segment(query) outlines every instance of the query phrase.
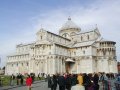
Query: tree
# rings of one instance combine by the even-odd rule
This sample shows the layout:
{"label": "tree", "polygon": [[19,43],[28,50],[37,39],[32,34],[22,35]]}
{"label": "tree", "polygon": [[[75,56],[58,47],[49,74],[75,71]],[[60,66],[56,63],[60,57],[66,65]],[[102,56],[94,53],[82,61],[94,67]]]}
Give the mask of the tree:
{"label": "tree", "polygon": [[5,70],[5,66],[1,69]]}

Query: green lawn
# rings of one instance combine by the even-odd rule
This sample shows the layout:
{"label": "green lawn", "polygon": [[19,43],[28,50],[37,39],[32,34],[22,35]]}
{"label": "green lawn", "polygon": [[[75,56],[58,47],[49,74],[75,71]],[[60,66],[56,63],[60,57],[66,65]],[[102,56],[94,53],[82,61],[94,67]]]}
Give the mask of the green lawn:
{"label": "green lawn", "polygon": [[[2,75],[0,75],[1,83],[2,81],[2,86],[6,86],[10,85],[10,76]],[[45,79],[42,77],[40,79],[37,77],[35,77],[35,81],[41,80]],[[17,84],[17,80],[13,81],[16,83],[14,84]],[[24,77],[24,79],[25,79],[25,78]],[[25,84],[25,81],[24,82]]]}
{"label": "green lawn", "polygon": [[0,75],[1,82],[3,86],[11,85],[10,84],[10,76]]}

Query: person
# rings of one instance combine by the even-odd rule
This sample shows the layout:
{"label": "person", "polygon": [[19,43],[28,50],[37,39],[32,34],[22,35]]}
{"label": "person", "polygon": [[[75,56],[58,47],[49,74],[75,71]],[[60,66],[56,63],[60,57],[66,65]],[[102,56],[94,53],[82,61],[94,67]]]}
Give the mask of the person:
{"label": "person", "polygon": [[76,85],[73,86],[72,85],[71,90],[85,90],[84,86],[80,85],[78,80],[77,79]]}
{"label": "person", "polygon": [[71,82],[72,80],[71,85],[74,86],[77,84],[77,75],[73,74],[71,76]]}
{"label": "person", "polygon": [[30,74],[30,75],[32,79],[32,84],[34,82],[35,78],[35,74],[33,73]]}
{"label": "person", "polygon": [[79,74],[77,78],[79,84],[82,85],[83,83],[83,78],[82,74]]}
{"label": "person", "polygon": [[65,81],[66,85],[66,89],[69,90],[71,90],[71,86],[72,82],[71,84],[72,80],[71,82],[71,76],[68,74],[66,77]]}
{"label": "person", "polygon": [[91,81],[88,75],[85,73],[83,76],[83,84],[85,88],[85,90],[89,90],[89,88],[91,85]]}
{"label": "person", "polygon": [[28,90],[31,90],[32,81],[32,77],[31,79],[30,75],[27,75],[26,81],[26,85]]}
{"label": "person", "polygon": [[40,81],[41,77],[40,72],[38,75],[38,78]]}
{"label": "person", "polygon": [[99,78],[98,74],[95,74],[93,78],[94,86],[94,90],[99,90],[99,83],[98,85]]}
{"label": "person", "polygon": [[20,79],[21,83],[22,86],[23,84],[23,80],[24,82],[23,78],[24,78],[22,74],[20,76],[21,81]]}
{"label": "person", "polygon": [[50,77],[50,82],[51,90],[56,90],[57,86],[57,79],[55,75],[54,75]]}
{"label": "person", "polygon": [[120,82],[120,74],[118,74],[117,77],[117,81]]}
{"label": "person", "polygon": [[10,84],[13,85],[14,85],[15,76],[12,74],[10,78],[10,82],[11,80]]}
{"label": "person", "polygon": [[1,82],[1,76],[0,78],[0,86],[2,86],[2,82],[1,84],[2,80]]}
{"label": "person", "polygon": [[65,90],[65,79],[63,75],[61,74],[58,78],[59,90]]}
{"label": "person", "polygon": [[20,85],[20,74],[21,73],[17,74],[17,85]]}
{"label": "person", "polygon": [[49,82],[51,90],[53,90],[54,82],[53,83],[53,78],[54,77],[50,76],[50,81]]}
{"label": "person", "polygon": [[56,90],[58,81],[57,82],[57,78],[56,75],[53,75],[53,84],[54,82],[53,86],[53,90]]}
{"label": "person", "polygon": [[45,81],[46,83],[47,81],[47,74],[44,75]]}
{"label": "person", "polygon": [[51,88],[51,78],[49,74],[47,78],[48,84],[48,88]]}

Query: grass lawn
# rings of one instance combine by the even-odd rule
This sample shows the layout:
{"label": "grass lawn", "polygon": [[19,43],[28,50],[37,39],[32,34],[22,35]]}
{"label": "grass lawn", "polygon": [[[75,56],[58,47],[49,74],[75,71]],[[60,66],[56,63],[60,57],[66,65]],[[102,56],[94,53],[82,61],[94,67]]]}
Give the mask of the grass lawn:
{"label": "grass lawn", "polygon": [[0,79],[2,84],[2,86],[6,86],[10,85],[10,76],[0,75]]}
{"label": "grass lawn", "polygon": [[[10,76],[2,75],[0,75],[0,80],[2,81],[0,81],[2,84],[2,86],[6,86],[10,85]],[[40,76],[40,80],[38,77],[35,77],[35,81],[42,80],[45,78],[41,77]],[[15,85],[17,84],[17,80],[14,81]],[[24,79],[25,80],[25,76]],[[25,83],[25,81],[23,82]]]}

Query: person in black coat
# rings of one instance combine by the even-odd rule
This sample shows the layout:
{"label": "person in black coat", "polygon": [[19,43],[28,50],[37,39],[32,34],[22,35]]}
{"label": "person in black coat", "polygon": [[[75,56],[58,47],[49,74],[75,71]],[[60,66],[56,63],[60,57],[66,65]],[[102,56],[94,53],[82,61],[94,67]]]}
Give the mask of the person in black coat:
{"label": "person in black coat", "polygon": [[10,78],[10,84],[13,85],[14,85],[15,76],[12,74],[12,76]]}
{"label": "person in black coat", "polygon": [[20,81],[21,77],[20,79],[20,73],[19,73],[16,78],[17,78],[17,85],[20,85]]}
{"label": "person in black coat", "polygon": [[50,82],[51,90],[56,90],[57,86],[57,79],[56,75],[53,75],[53,77],[50,77]]}
{"label": "person in black coat", "polygon": [[57,80],[57,76],[55,75],[53,75],[53,81],[54,83],[53,90],[56,90],[58,81]]}
{"label": "person in black coat", "polygon": [[58,78],[59,90],[65,90],[65,79],[63,75],[60,75]]}
{"label": "person in black coat", "polygon": [[23,80],[24,78],[22,74],[20,76],[21,81],[21,85],[23,85],[23,81],[25,80]]}
{"label": "person in black coat", "polygon": [[88,89],[91,85],[91,81],[89,76],[87,74],[83,74],[83,84],[85,88],[85,90],[89,90]]}
{"label": "person in black coat", "polygon": [[99,86],[98,81],[99,81],[99,77],[96,73],[93,78],[94,86],[94,90],[99,90]]}
{"label": "person in black coat", "polygon": [[51,79],[49,74],[47,77],[48,84],[48,88],[51,88]]}
{"label": "person in black coat", "polygon": [[71,84],[72,80],[71,82],[71,76],[69,75],[68,74],[65,80],[66,84],[66,88],[67,90],[71,90],[71,86],[72,82]]}
{"label": "person in black coat", "polygon": [[71,77],[71,85],[74,86],[77,84],[77,75],[73,74]]}

